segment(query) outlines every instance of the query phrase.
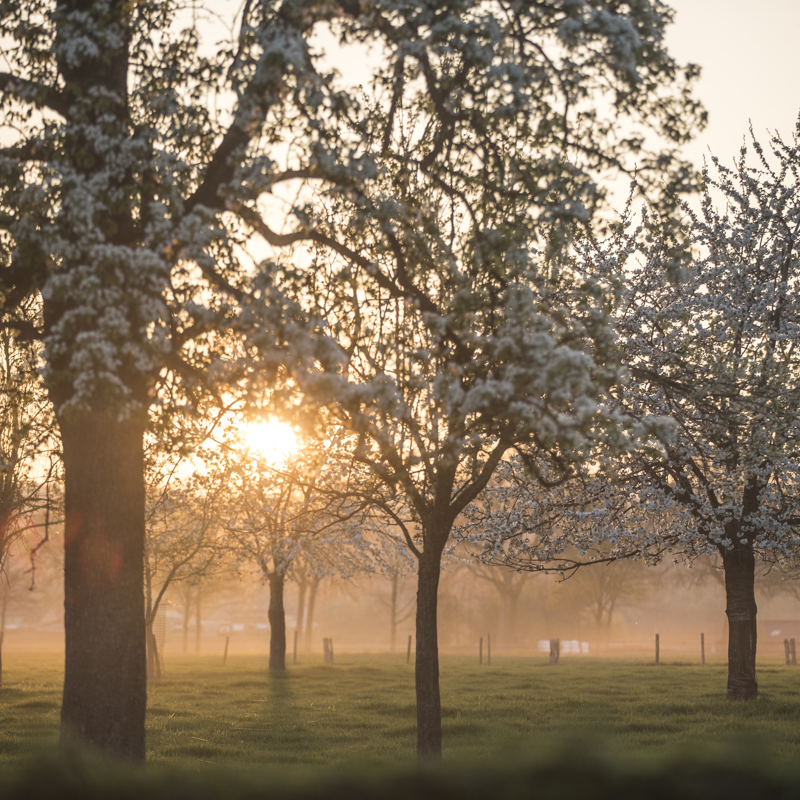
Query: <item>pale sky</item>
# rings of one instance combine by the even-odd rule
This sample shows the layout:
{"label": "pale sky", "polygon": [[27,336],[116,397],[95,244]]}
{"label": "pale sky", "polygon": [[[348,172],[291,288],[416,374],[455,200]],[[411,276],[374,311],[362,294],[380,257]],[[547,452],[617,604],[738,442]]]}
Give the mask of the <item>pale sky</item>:
{"label": "pale sky", "polygon": [[677,11],[676,20],[668,34],[668,49],[679,62],[691,61],[702,66],[702,75],[696,91],[709,113],[709,125],[684,152],[699,165],[708,147],[724,162],[729,163],[737,154],[750,120],[758,137],[765,143],[768,129],[777,131],[790,140],[800,109],[800,0],[666,0]]}

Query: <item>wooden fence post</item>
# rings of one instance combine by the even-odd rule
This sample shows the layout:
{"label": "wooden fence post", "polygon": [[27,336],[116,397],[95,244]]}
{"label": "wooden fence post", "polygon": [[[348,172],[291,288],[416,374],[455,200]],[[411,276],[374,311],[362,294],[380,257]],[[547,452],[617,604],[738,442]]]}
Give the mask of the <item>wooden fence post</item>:
{"label": "wooden fence post", "polygon": [[784,642],[785,658],[785,662],[787,666],[791,664],[790,651],[790,646],[788,638],[784,638]]}
{"label": "wooden fence post", "polygon": [[487,633],[487,665],[491,665],[491,637],[490,633]]}
{"label": "wooden fence post", "polygon": [[296,628],[294,632],[293,653],[293,664],[296,665],[297,663],[298,638],[298,631]]}
{"label": "wooden fence post", "polygon": [[323,646],[324,664],[334,664],[334,657],[333,642],[332,638],[323,638]]}
{"label": "wooden fence post", "polygon": [[655,635],[655,664],[659,666],[660,660],[660,638],[657,632]]}
{"label": "wooden fence post", "polygon": [[558,665],[560,657],[560,639],[550,639],[550,665]]}
{"label": "wooden fence post", "polygon": [[409,635],[408,639],[407,654],[407,658],[406,663],[409,664],[410,662],[411,653],[412,641],[412,635]]}
{"label": "wooden fence post", "polygon": [[704,633],[701,633],[701,664],[705,666],[705,654],[704,637]]}
{"label": "wooden fence post", "polygon": [[228,651],[230,635],[227,635],[224,650],[223,661],[223,665],[226,665]]}
{"label": "wooden fence post", "polygon": [[795,638],[790,638],[790,645],[791,665],[796,667],[797,663],[796,650],[796,645]]}
{"label": "wooden fence post", "polygon": [[479,637],[479,665],[482,665],[483,661],[483,637]]}

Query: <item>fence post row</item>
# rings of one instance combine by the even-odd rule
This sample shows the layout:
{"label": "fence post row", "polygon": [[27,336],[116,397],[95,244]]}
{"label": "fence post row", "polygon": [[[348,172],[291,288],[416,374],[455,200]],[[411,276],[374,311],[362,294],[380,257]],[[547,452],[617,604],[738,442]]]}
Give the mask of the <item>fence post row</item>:
{"label": "fence post row", "polygon": [[701,633],[701,664],[705,666],[705,652],[704,637],[704,633]]}
{"label": "fence post row", "polygon": [[796,667],[797,663],[796,650],[796,645],[795,638],[790,638],[789,642],[790,646],[791,665]]}
{"label": "fence post row", "polygon": [[655,664],[659,666],[660,660],[660,638],[657,632],[655,635]]}
{"label": "fence post row", "polygon": [[788,638],[784,639],[785,663],[787,666],[792,664],[791,663],[790,646]]}
{"label": "fence post row", "polygon": [[410,662],[411,653],[412,641],[412,635],[409,635],[408,640],[407,654],[407,658],[406,663],[409,664]]}
{"label": "fence post row", "polygon": [[558,665],[560,657],[560,639],[550,639],[550,665]]}
{"label": "fence post row", "polygon": [[227,659],[228,649],[229,645],[230,635],[227,635],[226,638],[223,657],[223,665],[226,665]]}
{"label": "fence post row", "polygon": [[487,665],[491,665],[491,637],[490,633],[487,633]]}

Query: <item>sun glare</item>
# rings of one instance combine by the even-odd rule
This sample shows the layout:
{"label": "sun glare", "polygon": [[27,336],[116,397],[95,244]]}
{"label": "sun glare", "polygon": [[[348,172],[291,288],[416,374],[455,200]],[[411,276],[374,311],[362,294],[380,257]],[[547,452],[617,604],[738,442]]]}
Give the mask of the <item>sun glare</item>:
{"label": "sun glare", "polygon": [[291,425],[275,418],[262,422],[249,424],[246,429],[244,435],[245,440],[250,449],[261,459],[271,466],[276,466],[283,463],[297,451],[299,446],[297,436]]}

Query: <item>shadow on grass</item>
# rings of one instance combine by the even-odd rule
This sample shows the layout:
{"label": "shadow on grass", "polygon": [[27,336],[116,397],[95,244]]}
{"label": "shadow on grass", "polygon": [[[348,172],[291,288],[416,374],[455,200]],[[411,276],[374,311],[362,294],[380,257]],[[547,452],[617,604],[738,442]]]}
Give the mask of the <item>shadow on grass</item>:
{"label": "shadow on grass", "polygon": [[595,749],[584,741],[575,740],[522,761],[518,756],[479,765],[455,761],[448,764],[382,768],[351,767],[346,770],[317,770],[302,779],[231,770],[205,769],[201,773],[162,768],[112,767],[91,757],[74,757],[68,761],[38,760],[16,775],[0,782],[0,796],[7,800],[27,800],[32,797],[44,800],[141,800],[251,800],[268,797],[290,800],[524,800],[531,798],[538,800],[623,800],[643,798],[650,800],[746,800],[758,798],[795,798],[800,794],[800,766],[775,761],[753,741],[736,740],[666,756],[629,758]]}

